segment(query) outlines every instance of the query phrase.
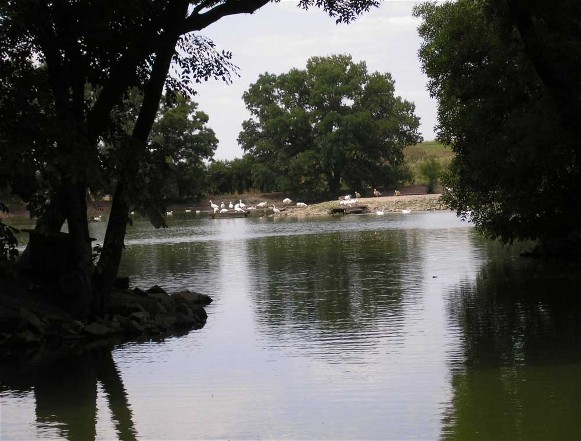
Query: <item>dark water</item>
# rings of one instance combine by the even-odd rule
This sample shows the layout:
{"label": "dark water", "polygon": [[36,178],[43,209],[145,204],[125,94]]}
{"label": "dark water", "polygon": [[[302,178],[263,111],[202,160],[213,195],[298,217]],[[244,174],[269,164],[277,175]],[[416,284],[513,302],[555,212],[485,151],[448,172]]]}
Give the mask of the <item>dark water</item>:
{"label": "dark water", "polygon": [[[156,231],[139,220],[131,230],[121,272],[143,289],[157,283],[172,291],[187,288],[212,295],[207,327],[184,336],[91,351],[66,352],[44,359],[6,365],[0,377],[0,439],[264,439],[581,440],[581,271],[576,265],[559,262],[541,262],[518,258],[518,248],[508,250],[479,238],[471,227],[448,212],[308,219],[201,219],[189,214],[175,215],[168,230]],[[102,237],[104,224],[92,224],[94,237]]]}

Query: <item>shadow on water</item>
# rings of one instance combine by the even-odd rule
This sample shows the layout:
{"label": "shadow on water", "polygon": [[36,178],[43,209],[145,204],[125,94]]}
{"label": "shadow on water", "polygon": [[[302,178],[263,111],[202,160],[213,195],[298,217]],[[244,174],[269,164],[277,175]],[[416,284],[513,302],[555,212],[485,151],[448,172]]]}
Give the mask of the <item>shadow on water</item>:
{"label": "shadow on water", "polygon": [[481,269],[474,283],[464,284],[451,294],[449,304],[451,321],[462,331],[464,361],[452,366],[453,400],[443,422],[443,440],[504,440],[566,440],[581,439],[581,319],[581,271],[578,264],[563,262],[546,262],[517,258],[502,258],[500,252]]}
{"label": "shadow on water", "polygon": [[[98,385],[102,388],[106,395],[117,438],[121,440],[137,440],[132,414],[122,379],[113,359],[111,347],[100,347],[89,349],[72,348],[68,347],[37,356],[31,360],[23,354],[15,354],[0,364],[0,392],[8,390],[13,394],[33,392],[35,397],[36,437],[43,438],[42,433],[56,430],[59,438],[70,440],[94,440],[96,436]],[[19,431],[18,436],[23,436]]]}

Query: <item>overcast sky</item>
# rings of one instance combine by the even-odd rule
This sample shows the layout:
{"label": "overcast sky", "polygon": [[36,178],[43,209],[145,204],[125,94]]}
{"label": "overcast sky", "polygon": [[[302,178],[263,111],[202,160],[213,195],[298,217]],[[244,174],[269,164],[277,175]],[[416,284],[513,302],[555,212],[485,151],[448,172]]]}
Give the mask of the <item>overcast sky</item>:
{"label": "overcast sky", "polygon": [[411,15],[413,6],[420,2],[408,1],[384,1],[380,8],[374,9],[349,25],[336,25],[332,19],[318,9],[303,11],[297,7],[297,1],[290,0],[268,4],[253,15],[242,15],[224,18],[201,33],[212,39],[220,49],[230,50],[233,54],[233,61],[240,69],[240,77],[233,77],[233,83],[229,85],[218,81],[210,81],[197,86],[198,95],[194,99],[209,116],[209,125],[215,132],[220,142],[214,159],[231,159],[242,157],[243,153],[236,140],[243,120],[250,118],[241,96],[262,72],[278,74],[287,72],[294,67],[304,70],[308,57],[337,54],[350,54],[355,62],[366,61],[368,72],[390,72],[395,82],[395,94],[416,104],[416,113],[421,119],[420,130],[425,140],[435,139],[434,128],[436,121],[436,102],[430,98],[426,89],[427,79],[421,70],[417,54],[421,41],[417,33],[418,20]]}

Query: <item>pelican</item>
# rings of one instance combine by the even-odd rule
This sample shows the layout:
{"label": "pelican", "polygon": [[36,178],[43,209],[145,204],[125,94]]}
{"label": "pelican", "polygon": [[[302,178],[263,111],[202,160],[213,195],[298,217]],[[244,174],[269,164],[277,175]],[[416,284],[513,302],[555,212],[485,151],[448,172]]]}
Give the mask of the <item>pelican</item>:
{"label": "pelican", "polygon": [[239,203],[240,208],[244,208],[243,209],[246,207],[246,203],[245,205],[241,200],[240,198]]}
{"label": "pelican", "polygon": [[373,193],[375,197],[377,197],[381,196],[381,192],[380,192],[376,189],[374,187]]}
{"label": "pelican", "polygon": [[213,209],[214,213],[217,213],[219,211],[219,207],[217,206],[216,205]]}
{"label": "pelican", "polygon": [[267,206],[267,202],[261,202],[257,204],[256,207],[259,208],[263,208]]}
{"label": "pelican", "polygon": [[211,200],[209,201],[212,209],[214,209],[214,211],[219,208],[218,205],[214,204]]}
{"label": "pelican", "polygon": [[166,211],[166,215],[168,216],[172,216],[173,215],[173,211]]}
{"label": "pelican", "polygon": [[281,210],[277,208],[275,208],[277,207],[273,205],[273,212],[274,214],[278,214],[281,213]]}
{"label": "pelican", "polygon": [[233,209],[234,207],[234,206],[230,200],[229,205],[229,209]]}
{"label": "pelican", "polygon": [[225,204],[222,200],[220,207],[222,209],[226,208],[225,207]]}
{"label": "pelican", "polygon": [[355,196],[356,198],[360,198],[361,196],[362,195],[358,192],[355,192]]}
{"label": "pelican", "polygon": [[412,211],[408,209],[403,209],[402,208],[401,213],[406,214],[408,214]]}
{"label": "pelican", "polygon": [[377,210],[376,213],[378,215],[383,215],[385,214],[383,209],[379,210]]}
{"label": "pelican", "polygon": [[186,214],[187,213],[190,213],[191,211],[191,209],[185,209]]}
{"label": "pelican", "polygon": [[302,208],[307,207],[307,204],[302,202],[297,202],[296,206]]}
{"label": "pelican", "polygon": [[245,211],[242,207],[238,206],[236,207],[235,208],[235,212],[245,212]]}
{"label": "pelican", "polygon": [[288,198],[283,199],[283,204],[287,204],[287,205],[291,203],[292,201],[291,199],[287,197]]}
{"label": "pelican", "polygon": [[228,211],[228,209],[224,208],[223,207],[220,211],[220,213],[227,213]]}

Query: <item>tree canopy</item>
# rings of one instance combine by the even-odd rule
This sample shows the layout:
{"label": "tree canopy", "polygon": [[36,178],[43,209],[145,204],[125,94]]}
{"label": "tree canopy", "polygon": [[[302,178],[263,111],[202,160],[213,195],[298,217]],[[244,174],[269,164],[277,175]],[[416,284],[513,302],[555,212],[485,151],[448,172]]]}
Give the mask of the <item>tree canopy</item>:
{"label": "tree canopy", "polygon": [[301,193],[339,192],[342,184],[352,188],[393,184],[397,181],[397,168],[403,164],[403,148],[421,141],[418,131],[419,119],[414,113],[414,104],[396,96],[394,81],[389,73],[368,73],[364,62],[354,63],[350,55],[335,55],[327,57],[314,57],[309,59],[305,70],[294,69],[282,75],[264,73],[242,96],[253,118],[244,122],[238,140],[248,156],[254,160],[253,175],[259,186],[278,186],[278,190],[289,190]]}
{"label": "tree canopy", "polygon": [[415,10],[423,19],[419,32],[424,41],[419,55],[429,79],[429,90],[438,100],[438,139],[451,146],[456,153],[446,185],[450,190],[446,195],[447,202],[461,214],[469,211],[477,227],[488,235],[508,242],[518,239],[538,239],[545,243],[579,241],[581,210],[579,201],[581,164],[580,145],[581,47],[580,2],[565,1],[557,8],[538,2],[525,2],[518,0],[460,0],[441,4],[424,4]]}
{"label": "tree canopy", "polygon": [[[137,175],[148,153],[148,141],[163,91],[192,94],[196,83],[212,77],[227,80],[234,67],[230,62],[231,54],[217,51],[212,42],[196,33],[225,17],[256,12],[270,0],[139,0],[128,2],[63,1],[5,0],[0,3],[0,122],[0,138],[2,145],[2,165],[28,167],[25,182],[16,184],[19,176],[13,172],[0,178],[0,184],[23,189],[43,177],[43,169],[50,173],[50,182],[36,229],[41,234],[57,234],[66,220],[68,226],[72,266],[65,276],[76,289],[68,295],[79,298],[77,314],[102,313],[118,269],[132,201],[130,179]],[[123,161],[123,173],[116,176],[114,197],[101,256],[95,268],[92,263],[90,239],[87,222],[87,191],[109,179],[99,153],[100,147],[115,131],[113,115],[134,86],[144,94],[130,136],[119,139],[115,147]],[[359,14],[379,4],[378,0],[299,0],[299,7],[320,7],[339,22],[350,22]],[[152,206],[150,212],[158,226],[162,207]],[[87,98],[87,85],[92,92]],[[31,84],[26,77],[36,79]],[[21,139],[14,135],[21,132]]]}

